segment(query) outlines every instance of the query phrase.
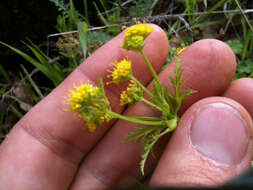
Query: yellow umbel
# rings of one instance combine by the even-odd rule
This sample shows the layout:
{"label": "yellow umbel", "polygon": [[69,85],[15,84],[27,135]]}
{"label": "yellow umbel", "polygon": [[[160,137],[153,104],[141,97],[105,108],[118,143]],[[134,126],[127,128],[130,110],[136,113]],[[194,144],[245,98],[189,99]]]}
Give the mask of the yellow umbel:
{"label": "yellow umbel", "polygon": [[152,33],[154,29],[151,26],[142,24],[139,24],[132,26],[128,28],[128,29],[125,33],[123,45],[121,47],[127,50],[131,50],[136,51],[138,52],[142,50],[144,46],[144,41],[147,37],[148,35]]}
{"label": "yellow umbel", "polygon": [[108,113],[110,110],[109,102],[108,101],[104,95],[104,91],[100,87],[92,86],[94,85],[87,83],[89,84],[82,84],[79,86],[74,85],[74,89],[69,90],[69,92],[68,97],[65,97],[65,101],[66,101],[70,108],[70,111],[77,113],[79,116],[85,120],[87,125],[88,129],[92,132],[101,124],[105,121],[107,121],[111,120],[111,116]]}
{"label": "yellow umbel", "polygon": [[108,83],[110,84],[111,83],[119,84],[117,83],[123,82],[129,80],[129,78],[132,73],[132,63],[131,61],[127,59],[124,59],[119,62],[116,61],[112,63],[111,64],[113,68],[113,70],[112,70],[110,75],[108,75],[108,78],[112,77],[112,81]]}
{"label": "yellow umbel", "polygon": [[131,79],[130,83],[125,91],[122,92],[120,96],[120,105],[122,106],[126,104],[136,104],[139,100],[140,102],[141,96],[142,98],[143,93],[142,89],[138,87],[136,83],[132,80]]}

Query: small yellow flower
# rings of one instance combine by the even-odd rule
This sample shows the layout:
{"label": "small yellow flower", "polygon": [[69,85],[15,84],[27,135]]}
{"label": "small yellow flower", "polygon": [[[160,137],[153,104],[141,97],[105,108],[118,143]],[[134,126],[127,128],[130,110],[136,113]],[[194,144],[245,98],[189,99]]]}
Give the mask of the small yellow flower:
{"label": "small yellow flower", "polygon": [[92,132],[101,124],[105,121],[109,121],[111,118],[107,111],[110,110],[110,106],[108,101],[105,96],[104,93],[103,89],[100,87],[92,86],[94,85],[87,83],[89,84],[82,84],[79,86],[74,85],[74,89],[70,90],[69,89],[69,94],[66,95],[69,97],[65,97],[65,99],[70,108],[70,111],[76,113],[82,118],[86,121],[88,129]]}
{"label": "small yellow flower", "polygon": [[123,30],[127,28],[128,27],[124,25],[120,28]]}
{"label": "small yellow flower", "polygon": [[94,132],[97,127],[95,123],[91,122],[92,123],[87,124],[87,126],[90,131],[90,132]]}
{"label": "small yellow flower", "polygon": [[144,41],[147,37],[149,35],[153,32],[154,29],[151,26],[142,24],[138,24],[133,26],[132,26],[128,28],[127,32],[125,32],[124,41],[122,47],[123,48],[127,50],[131,50],[136,51],[138,52],[142,50],[144,46]]}
{"label": "small yellow flower", "polygon": [[177,55],[179,55],[185,50],[187,46],[183,47],[178,47],[177,50]]}
{"label": "small yellow flower", "polygon": [[139,101],[143,94],[143,92],[141,88],[139,88],[135,82],[131,80],[130,83],[125,91],[122,92],[120,96],[120,105],[122,106],[126,104],[135,104]]}
{"label": "small yellow flower", "polygon": [[111,63],[113,67],[113,71],[108,71],[112,73],[107,77],[110,78],[111,76],[112,80],[109,84],[112,83],[119,84],[117,83],[123,82],[129,80],[129,78],[132,73],[132,63],[131,61],[127,59],[124,59],[119,62],[115,61],[116,62]]}

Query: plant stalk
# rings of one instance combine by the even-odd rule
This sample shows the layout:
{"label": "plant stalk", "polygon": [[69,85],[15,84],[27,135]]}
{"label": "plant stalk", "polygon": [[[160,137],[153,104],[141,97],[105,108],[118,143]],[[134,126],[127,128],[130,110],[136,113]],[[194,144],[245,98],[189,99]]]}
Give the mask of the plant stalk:
{"label": "plant stalk", "polygon": [[121,115],[117,113],[110,111],[108,111],[108,115],[109,113],[112,117],[124,120],[130,122],[143,125],[147,125],[160,126],[164,125],[164,122],[162,121],[148,121],[135,118],[137,117],[132,117]]}
{"label": "plant stalk", "polygon": [[160,80],[159,80],[158,76],[155,71],[152,65],[149,61],[146,55],[142,49],[140,52],[140,53],[143,57],[152,74],[157,82],[160,84],[161,84]]}

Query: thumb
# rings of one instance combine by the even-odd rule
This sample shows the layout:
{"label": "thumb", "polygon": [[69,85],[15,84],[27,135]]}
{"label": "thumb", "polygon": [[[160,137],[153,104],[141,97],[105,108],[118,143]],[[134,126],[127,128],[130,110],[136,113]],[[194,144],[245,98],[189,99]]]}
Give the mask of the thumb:
{"label": "thumb", "polygon": [[251,137],[253,133],[252,121],[248,113],[241,105],[230,99],[219,97],[213,97],[204,99],[192,105],[182,117],[178,127],[169,142],[155,170],[150,183],[151,186],[214,186],[223,184],[228,180],[242,172],[250,166],[252,151],[252,142]]}

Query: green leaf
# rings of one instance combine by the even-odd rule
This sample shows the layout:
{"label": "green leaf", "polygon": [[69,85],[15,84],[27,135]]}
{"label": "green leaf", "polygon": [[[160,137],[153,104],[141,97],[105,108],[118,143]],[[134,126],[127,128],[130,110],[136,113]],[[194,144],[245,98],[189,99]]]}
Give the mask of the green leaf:
{"label": "green leaf", "polygon": [[243,48],[243,44],[238,40],[229,40],[225,42],[228,44],[226,45],[229,45],[235,54],[239,54],[238,55],[242,53]]}
{"label": "green leaf", "polygon": [[152,152],[157,141],[163,136],[172,131],[171,130],[168,126],[167,128],[164,129],[166,130],[160,129],[156,130],[148,139],[143,142],[144,152],[141,157],[140,166],[141,172],[143,176],[144,174],[145,164],[147,159],[150,152]]}
{"label": "green leaf", "polygon": [[253,61],[249,59],[242,61],[238,64],[237,65],[237,72],[242,73],[246,73],[248,74],[253,72]]}
{"label": "green leaf", "polygon": [[68,30],[67,27],[66,20],[64,15],[58,15],[57,20],[57,26],[56,27],[59,32],[66,32]]}

